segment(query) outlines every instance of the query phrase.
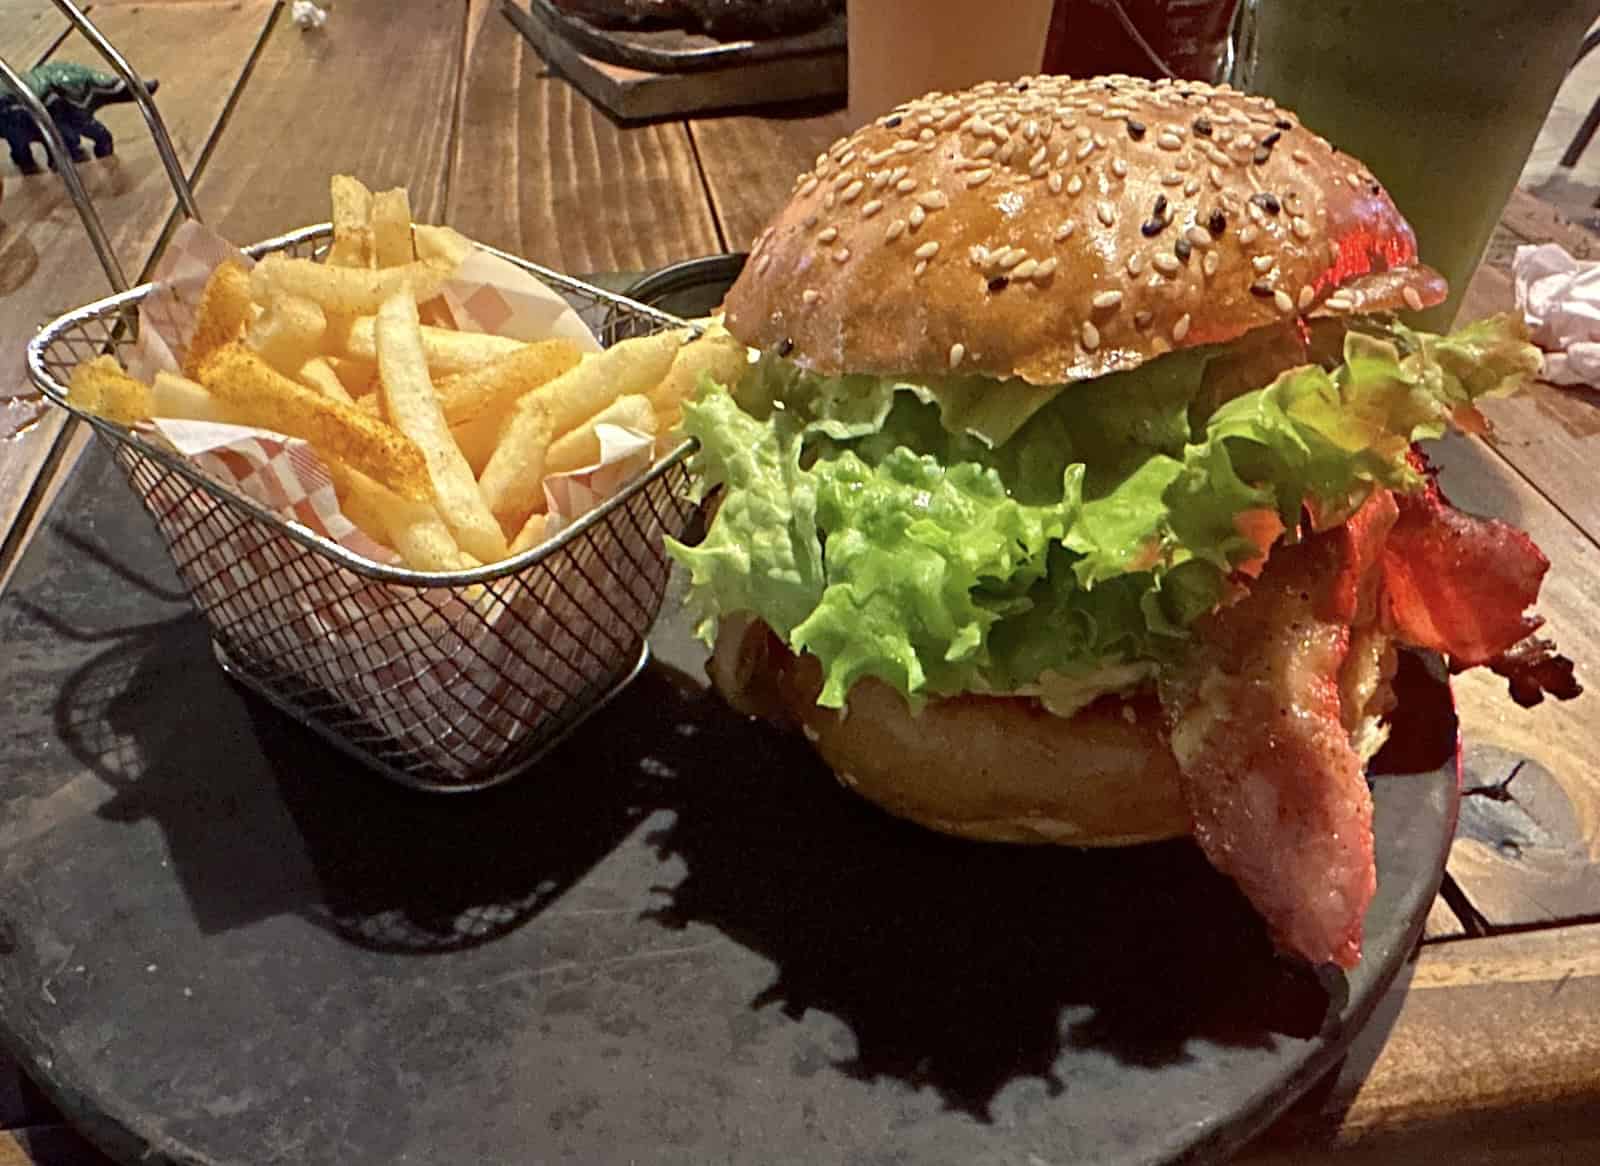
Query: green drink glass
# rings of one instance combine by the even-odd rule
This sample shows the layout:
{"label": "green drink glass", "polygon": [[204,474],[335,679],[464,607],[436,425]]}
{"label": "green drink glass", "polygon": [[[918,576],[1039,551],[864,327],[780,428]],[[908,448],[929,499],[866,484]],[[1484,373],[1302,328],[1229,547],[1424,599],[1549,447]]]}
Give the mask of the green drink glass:
{"label": "green drink glass", "polygon": [[1232,79],[1235,86],[1270,97],[1296,112],[1306,125],[1366,164],[1385,186],[1416,232],[1421,258],[1445,276],[1452,290],[1445,303],[1414,316],[1413,324],[1433,331],[1449,328],[1586,30],[1600,13],[1600,0],[1243,0]]}

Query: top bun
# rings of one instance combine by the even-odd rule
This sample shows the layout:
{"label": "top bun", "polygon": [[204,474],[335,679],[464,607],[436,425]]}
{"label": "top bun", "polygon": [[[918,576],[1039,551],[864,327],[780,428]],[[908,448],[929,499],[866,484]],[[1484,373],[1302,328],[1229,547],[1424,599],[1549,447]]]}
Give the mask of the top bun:
{"label": "top bun", "polygon": [[1373,174],[1266,99],[1202,84],[1113,76],[1084,80],[1041,76],[915,99],[837,143],[798,179],[791,201],[753,243],[747,267],[726,298],[726,325],[747,345],[777,349],[819,373],[932,374],[955,370],[1044,384],[1081,380],[1128,368],[1175,349],[1227,341],[1258,327],[1295,317],[1426,307],[1445,298],[1443,278],[1417,262],[1415,236]]}

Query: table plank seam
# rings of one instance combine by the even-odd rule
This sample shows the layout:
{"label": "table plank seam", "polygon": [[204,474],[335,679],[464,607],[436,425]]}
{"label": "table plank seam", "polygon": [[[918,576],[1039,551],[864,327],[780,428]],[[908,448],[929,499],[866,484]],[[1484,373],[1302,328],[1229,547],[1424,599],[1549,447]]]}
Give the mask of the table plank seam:
{"label": "table plank seam", "polygon": [[724,252],[736,249],[730,244],[704,162],[692,119],[685,119],[682,123],[708,209],[719,246]]}

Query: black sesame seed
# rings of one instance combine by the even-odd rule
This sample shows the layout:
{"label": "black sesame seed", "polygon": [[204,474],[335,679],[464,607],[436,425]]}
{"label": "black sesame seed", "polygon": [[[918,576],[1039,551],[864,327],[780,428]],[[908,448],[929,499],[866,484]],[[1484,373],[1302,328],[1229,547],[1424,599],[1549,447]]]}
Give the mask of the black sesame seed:
{"label": "black sesame seed", "polygon": [[1206,137],[1211,137],[1213,133],[1213,126],[1209,119],[1204,117],[1197,117],[1193,123],[1193,131],[1198,135]]}
{"label": "black sesame seed", "polygon": [[1155,202],[1152,214],[1154,218],[1159,219],[1165,216],[1168,206],[1168,199],[1164,194],[1158,196]]}
{"label": "black sesame seed", "polygon": [[1265,136],[1261,141],[1260,145],[1264,148],[1269,149],[1276,145],[1283,135],[1281,131],[1276,130]]}
{"label": "black sesame seed", "polygon": [[1252,159],[1253,163],[1257,165],[1261,165],[1265,163],[1270,159],[1271,153],[1270,149],[1265,147],[1257,147],[1253,154]]}
{"label": "black sesame seed", "polygon": [[1287,131],[1293,129],[1293,123],[1284,119],[1278,119],[1275,123],[1277,130]]}
{"label": "black sesame seed", "polygon": [[1269,192],[1263,191],[1252,195],[1250,201],[1271,215],[1278,215],[1281,210],[1281,205],[1278,199]]}
{"label": "black sesame seed", "polygon": [[777,345],[777,352],[780,357],[787,357],[794,350],[794,341],[790,338],[785,338]]}
{"label": "black sesame seed", "polygon": [[1219,236],[1225,232],[1227,224],[1227,216],[1220,207],[1212,211],[1208,219],[1207,226],[1212,236]]}
{"label": "black sesame seed", "polygon": [[1175,241],[1174,248],[1174,253],[1181,262],[1187,263],[1192,253],[1192,246],[1186,238],[1180,237]]}
{"label": "black sesame seed", "polygon": [[1266,284],[1257,281],[1250,286],[1250,292],[1254,295],[1263,298],[1272,298],[1274,295],[1274,289]]}
{"label": "black sesame seed", "polygon": [[1370,190],[1373,195],[1377,195],[1381,193],[1381,188],[1380,184],[1376,182],[1372,182],[1370,185]]}
{"label": "black sesame seed", "polygon": [[1141,226],[1141,233],[1148,238],[1160,234],[1167,224],[1165,220],[1157,218],[1144,222]]}
{"label": "black sesame seed", "polygon": [[1017,81],[1014,86],[1015,90],[1019,92],[1026,92],[1030,87],[1028,82],[1024,81]]}
{"label": "black sesame seed", "polygon": [[1008,277],[1004,276],[997,276],[990,279],[987,284],[988,291],[992,293],[997,293],[1009,286],[1010,281]]}
{"label": "black sesame seed", "polygon": [[902,124],[903,118],[899,115],[895,115],[888,118],[884,123],[887,128],[895,128]]}
{"label": "black sesame seed", "polygon": [[1147,128],[1144,123],[1138,121],[1130,118],[1125,121],[1126,130],[1130,137],[1135,140],[1139,140],[1143,138],[1146,132]]}

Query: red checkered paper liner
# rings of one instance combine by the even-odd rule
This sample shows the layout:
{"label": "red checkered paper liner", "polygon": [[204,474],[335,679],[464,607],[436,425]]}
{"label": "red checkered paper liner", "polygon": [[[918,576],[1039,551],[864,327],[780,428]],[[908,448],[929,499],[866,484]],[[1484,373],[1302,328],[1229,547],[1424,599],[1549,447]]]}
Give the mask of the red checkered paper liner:
{"label": "red checkered paper liner", "polygon": [[[591,537],[572,546],[563,561],[475,586],[421,589],[374,582],[256,523],[233,524],[227,538],[189,547],[185,575],[215,624],[229,629],[228,640],[271,655],[264,663],[338,699],[406,751],[451,773],[475,769],[501,755],[578,691],[603,692],[631,660],[648,622],[604,591],[627,590],[628,551]],[[284,519],[375,563],[395,564],[399,556],[344,516],[326,466],[306,442],[245,426],[156,418],[149,429],[214,479]],[[488,253],[475,250],[422,312],[425,319],[470,331],[486,331],[530,341],[561,335],[593,352],[600,344],[565,300],[531,275]],[[176,372],[193,328],[202,289],[216,265],[229,260],[252,266],[243,253],[198,223],[180,226],[155,275],[156,287],[140,306],[139,338],[125,355],[130,373],[148,381],[160,370]],[[654,462],[652,436],[599,424],[600,462],[546,482],[551,535],[612,496]],[[191,490],[160,520],[171,529],[199,530],[214,500]],[[652,515],[637,537],[657,545],[666,533]]]}

